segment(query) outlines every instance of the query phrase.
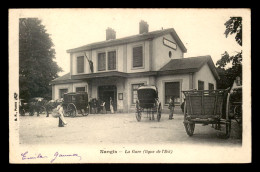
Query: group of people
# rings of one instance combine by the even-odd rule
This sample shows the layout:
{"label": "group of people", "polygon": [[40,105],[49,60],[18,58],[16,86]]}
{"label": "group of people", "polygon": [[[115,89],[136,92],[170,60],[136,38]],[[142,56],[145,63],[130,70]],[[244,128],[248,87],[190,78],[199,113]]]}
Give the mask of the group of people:
{"label": "group of people", "polygon": [[[106,102],[100,99],[99,99],[94,98],[90,100],[89,105],[90,109],[90,113],[95,114],[99,113],[103,113],[103,114],[107,113],[106,104]],[[109,101],[109,108],[111,113],[114,113],[114,107],[113,103],[114,104],[112,99],[110,96]]]}
{"label": "group of people", "polygon": [[[100,99],[92,98],[94,99],[91,99],[89,103],[90,111],[91,114],[103,113],[103,114],[107,113],[106,104],[106,102]],[[110,97],[109,103],[109,107],[110,111],[113,115],[114,112],[114,109],[113,102],[112,98]]]}

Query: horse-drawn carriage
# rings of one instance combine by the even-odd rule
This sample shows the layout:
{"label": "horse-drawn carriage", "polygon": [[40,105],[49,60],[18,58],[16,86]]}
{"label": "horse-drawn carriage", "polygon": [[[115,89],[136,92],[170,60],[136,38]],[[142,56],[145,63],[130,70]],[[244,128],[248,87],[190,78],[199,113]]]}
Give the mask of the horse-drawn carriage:
{"label": "horse-drawn carriage", "polygon": [[88,103],[88,96],[87,92],[69,92],[64,94],[64,100],[63,105],[65,113],[65,116],[75,117],[76,116],[80,113],[81,115],[86,116],[88,115],[89,108]]}
{"label": "horse-drawn carriage", "polygon": [[162,108],[161,105],[161,104],[158,99],[158,91],[156,86],[140,86],[137,91],[137,96],[138,100],[136,102],[136,117],[137,121],[140,121],[142,116],[142,113],[147,113],[147,117],[151,120],[154,120],[154,113],[156,113],[158,122],[160,121]]}

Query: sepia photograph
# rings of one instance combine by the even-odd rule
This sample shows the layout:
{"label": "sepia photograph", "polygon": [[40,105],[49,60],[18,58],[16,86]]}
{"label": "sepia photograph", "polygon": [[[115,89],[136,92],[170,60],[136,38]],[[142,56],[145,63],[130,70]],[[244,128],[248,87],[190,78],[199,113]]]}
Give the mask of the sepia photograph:
{"label": "sepia photograph", "polygon": [[57,9],[9,9],[8,43],[9,51],[9,164],[65,164],[112,163],[163,163],[167,164],[184,163],[250,163],[252,151],[251,118],[251,9],[210,9],[154,8],[150,9],[134,8],[107,9],[97,8]]}

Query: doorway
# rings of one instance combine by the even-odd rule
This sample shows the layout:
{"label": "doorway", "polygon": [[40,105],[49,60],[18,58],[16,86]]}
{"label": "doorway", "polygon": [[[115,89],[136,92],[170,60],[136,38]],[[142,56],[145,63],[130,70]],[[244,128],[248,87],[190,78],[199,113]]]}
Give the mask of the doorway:
{"label": "doorway", "polygon": [[105,107],[107,111],[110,111],[110,97],[112,98],[114,110],[115,112],[117,109],[117,89],[115,85],[108,85],[106,86],[99,86],[98,89],[98,93],[99,99],[100,99],[105,102]]}

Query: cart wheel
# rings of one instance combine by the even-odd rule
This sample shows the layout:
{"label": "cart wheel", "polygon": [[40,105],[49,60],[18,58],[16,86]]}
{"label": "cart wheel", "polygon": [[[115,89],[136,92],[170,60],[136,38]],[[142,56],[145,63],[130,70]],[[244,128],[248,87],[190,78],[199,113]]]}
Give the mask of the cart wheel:
{"label": "cart wheel", "polygon": [[231,121],[228,122],[230,123],[226,123],[226,128],[225,135],[225,139],[228,139],[230,137],[231,129]]}
{"label": "cart wheel", "polygon": [[161,117],[161,112],[162,110],[161,103],[159,103],[159,106],[157,110],[157,117],[158,123],[160,121]]}
{"label": "cart wheel", "polygon": [[67,111],[70,117],[75,117],[77,113],[77,112],[76,108],[74,104],[69,104],[67,108]]}
{"label": "cart wheel", "polygon": [[230,136],[231,130],[231,126],[230,111],[230,94],[229,92],[227,96],[226,109],[226,123],[227,121],[226,126],[225,138],[228,139]]}
{"label": "cart wheel", "polygon": [[184,123],[185,129],[186,129],[186,133],[190,136],[192,136],[194,132],[195,126],[195,124],[193,123]]}

